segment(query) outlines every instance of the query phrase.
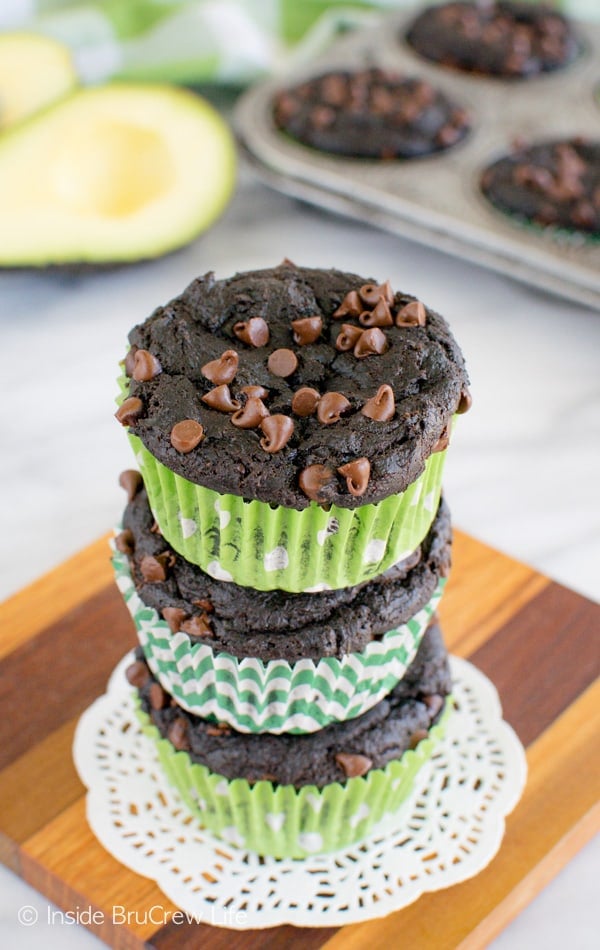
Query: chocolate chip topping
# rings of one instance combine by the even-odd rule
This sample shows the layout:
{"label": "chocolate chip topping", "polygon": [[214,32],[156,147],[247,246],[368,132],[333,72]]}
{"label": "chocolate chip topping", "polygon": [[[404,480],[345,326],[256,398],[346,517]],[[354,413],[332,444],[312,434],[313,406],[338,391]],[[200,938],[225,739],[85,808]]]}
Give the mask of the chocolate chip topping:
{"label": "chocolate chip topping", "polygon": [[[325,465],[333,471],[350,458],[369,457],[373,467],[366,493],[359,498],[351,495],[337,474],[322,502],[353,508],[404,490],[420,473],[448,417],[454,412],[467,381],[460,354],[442,318],[427,310],[427,325],[416,331],[401,327],[362,327],[358,319],[362,313],[372,313],[383,300],[393,317],[413,298],[397,291],[390,306],[386,284],[334,271],[286,267],[240,275],[218,282],[210,275],[194,282],[185,294],[160,309],[131,333],[131,345],[155,354],[164,371],[149,382],[130,381],[130,395],[144,400],[144,415],[133,430],[153,456],[178,475],[212,490],[302,510],[311,501],[299,486],[299,473],[313,465]],[[295,394],[301,389],[340,393],[351,405],[335,425],[323,425],[315,410],[306,416],[296,412]],[[295,424],[294,436],[283,451],[268,453],[261,445],[260,421],[268,415],[292,416]],[[390,421],[378,427],[359,410],[385,384],[391,387],[397,409]],[[186,418],[202,426],[207,436],[198,450],[185,452],[173,450],[168,440],[173,427]],[[200,368],[221,358],[229,347],[239,356],[234,382],[211,385]],[[258,349],[238,343],[232,327],[257,317],[269,325],[269,345]],[[301,347],[291,343],[293,321],[311,319],[318,314],[322,322],[322,332],[315,342]],[[217,412],[201,398],[210,390],[226,385],[241,407],[233,412]],[[281,349],[296,367],[289,378],[269,373],[269,356],[278,361]],[[337,322],[332,316],[351,293],[357,294],[358,314]],[[355,342],[347,352],[335,346],[338,335],[350,333]],[[367,304],[359,298],[359,289],[369,284],[378,289]],[[252,396],[250,386],[268,390],[268,397]]]}
{"label": "chocolate chip topping", "polygon": [[377,327],[374,327],[362,332],[354,347],[353,353],[359,359],[374,355],[379,355],[385,352],[388,347],[387,339],[382,330]]}
{"label": "chocolate chip topping", "polygon": [[170,440],[173,447],[180,453],[187,454],[197,447],[204,437],[204,430],[202,425],[196,421],[191,419],[186,419],[175,424],[172,429],[170,435]]}
{"label": "chocolate chip topping", "polygon": [[127,469],[120,473],[119,480],[119,484],[126,492],[128,501],[131,501],[141,489],[143,486],[143,482],[141,474],[137,470]]}
{"label": "chocolate chip topping", "polygon": [[449,447],[452,430],[452,421],[449,419],[442,433],[432,450],[433,453],[444,451]]}
{"label": "chocolate chip topping", "polygon": [[298,360],[296,355],[292,350],[285,348],[281,348],[273,351],[268,358],[267,365],[270,373],[278,377],[287,378],[295,372],[298,366]]}
{"label": "chocolate chip topping", "polygon": [[396,316],[396,325],[400,327],[405,326],[425,326],[426,320],[426,311],[422,301],[414,300],[402,307],[398,312]]}
{"label": "chocolate chip topping", "polygon": [[357,291],[353,290],[346,294],[341,304],[333,313],[333,318],[340,318],[344,316],[351,316],[358,317],[363,309],[362,302]]}
{"label": "chocolate chip topping", "polygon": [[418,729],[411,735],[409,747],[412,751],[417,747],[420,742],[427,738],[428,734],[427,730],[423,729]]}
{"label": "chocolate chip topping", "polygon": [[393,325],[393,319],[389,305],[386,300],[381,297],[377,302],[372,311],[363,311],[359,317],[359,322],[366,327],[383,327]]}
{"label": "chocolate chip topping", "polygon": [[253,317],[246,321],[240,321],[235,324],[233,328],[234,335],[250,346],[257,348],[267,346],[270,336],[268,325],[264,319],[260,317]]}
{"label": "chocolate chip topping", "polygon": [[224,352],[220,357],[205,364],[201,369],[202,374],[209,380],[218,385],[231,383],[236,375],[239,363],[239,358],[237,352],[231,349]]}
{"label": "chocolate chip topping", "polygon": [[276,414],[265,417],[261,422],[260,427],[263,433],[263,438],[260,439],[260,445],[267,453],[274,453],[280,451],[289,441],[294,431],[294,424],[291,418],[282,414]]}
{"label": "chocolate chip topping", "polygon": [[316,464],[307,467],[300,473],[299,480],[300,487],[303,493],[310,499],[319,502],[325,501],[327,497],[326,489],[335,482],[335,473],[327,466],[320,464]]}
{"label": "chocolate chip topping", "polygon": [[141,661],[135,661],[126,668],[125,674],[128,681],[131,685],[139,689],[141,689],[148,681],[151,675],[146,663]]}
{"label": "chocolate chip topping", "polygon": [[266,399],[269,395],[269,390],[262,386],[258,385],[248,385],[241,388],[240,392],[250,397],[255,397],[261,399]]}
{"label": "chocolate chip topping", "polygon": [[169,727],[167,733],[168,738],[176,750],[181,751],[189,751],[190,745],[187,736],[187,719],[180,717],[172,721]]}
{"label": "chocolate chip topping", "polygon": [[204,613],[199,615],[195,615],[183,622],[180,629],[191,637],[200,638],[211,636],[213,632],[209,618]]}
{"label": "chocolate chip topping", "polygon": [[360,410],[363,415],[376,421],[385,422],[389,421],[394,417],[395,411],[395,402],[392,388],[388,384],[381,385],[376,394],[368,400]]}
{"label": "chocolate chip topping", "polygon": [[153,556],[147,555],[142,558],[140,565],[140,572],[145,582],[150,583],[165,581],[167,576],[167,557],[164,555]]}
{"label": "chocolate chip topping", "polygon": [[369,480],[371,468],[370,461],[364,456],[338,468],[338,472],[346,479],[347,488],[351,494],[358,497],[362,496],[366,492]]}
{"label": "chocolate chip topping", "polygon": [[335,761],[343,771],[348,779],[365,775],[373,766],[373,761],[365,755],[349,753],[337,753],[335,756]]}
{"label": "chocolate chip topping", "polygon": [[342,414],[346,412],[351,408],[351,404],[347,398],[342,394],[337,392],[327,392],[321,396],[317,408],[317,418],[322,424],[327,425],[337,423],[340,419]]}
{"label": "chocolate chip topping", "polygon": [[125,373],[127,377],[132,378],[135,365],[135,354],[138,348],[136,346],[132,346],[128,351],[125,357],[124,361],[124,365]]}
{"label": "chocolate chip topping", "polygon": [[433,694],[429,695],[424,695],[422,698],[425,704],[433,717],[437,717],[443,708],[445,702],[444,697],[438,694]]}
{"label": "chocolate chip topping", "polygon": [[202,396],[202,401],[214,409],[218,411],[230,413],[239,410],[241,406],[240,402],[232,397],[229,387],[223,383]]}
{"label": "chocolate chip topping", "polygon": [[114,415],[123,426],[133,426],[143,414],[144,408],[141,398],[136,397],[127,397],[122,403]]}
{"label": "chocolate chip topping", "polygon": [[302,387],[293,395],[291,406],[293,412],[300,417],[306,417],[312,415],[315,411],[319,402],[320,396],[318,391],[310,387]]}
{"label": "chocolate chip topping", "polygon": [[459,402],[456,411],[459,414],[463,414],[469,411],[472,405],[472,397],[469,389],[466,386],[461,394]]}
{"label": "chocolate chip topping", "polygon": [[230,416],[232,424],[239,428],[246,429],[253,429],[259,427],[261,421],[269,415],[269,411],[260,398],[249,396],[244,405]]}
{"label": "chocolate chip topping", "polygon": [[130,375],[135,381],[149,381],[159,374],[162,370],[160,362],[149,351],[142,349],[137,349],[134,354],[132,371]]}
{"label": "chocolate chip topping", "polygon": [[127,555],[131,555],[134,550],[134,540],[131,531],[125,530],[119,533],[115,538],[114,543],[117,550]]}
{"label": "chocolate chip topping", "polygon": [[187,619],[186,611],[180,608],[170,606],[162,608],[161,612],[162,616],[169,626],[173,633],[177,633],[181,628],[182,623]]}
{"label": "chocolate chip topping", "polygon": [[361,328],[354,325],[346,324],[342,324],[342,330],[337,336],[335,344],[336,348],[342,352],[345,352],[353,349],[362,336],[363,332]]}
{"label": "chocolate chip topping", "polygon": [[148,696],[151,707],[155,710],[160,710],[169,704],[169,696],[158,682],[153,682],[150,687]]}
{"label": "chocolate chip topping", "polygon": [[311,317],[294,320],[291,323],[295,343],[301,346],[307,345],[316,341],[321,334],[323,327],[323,322],[321,316],[316,315]]}
{"label": "chocolate chip topping", "polygon": [[365,306],[374,308],[382,299],[385,303],[392,304],[394,299],[394,294],[389,280],[386,281],[380,285],[372,284],[366,284],[360,287],[358,292],[360,299]]}

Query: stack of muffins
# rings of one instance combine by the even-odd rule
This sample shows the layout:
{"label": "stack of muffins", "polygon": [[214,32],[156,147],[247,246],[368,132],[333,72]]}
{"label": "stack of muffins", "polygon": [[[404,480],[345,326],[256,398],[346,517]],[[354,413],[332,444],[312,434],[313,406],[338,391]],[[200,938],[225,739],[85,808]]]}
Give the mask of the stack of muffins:
{"label": "stack of muffins", "polygon": [[141,472],[122,473],[128,504],[115,543],[114,564],[119,586],[134,619],[140,646],[126,676],[135,688],[141,726],[155,742],[164,773],[201,824],[231,843],[265,855],[298,858],[342,848],[364,837],[384,814],[396,810],[411,791],[418,769],[429,758],[451,712],[449,663],[435,613],[450,566],[451,529],[448,510],[441,497],[442,469],[455,415],[469,408],[468,382],[461,353],[443,319],[411,296],[353,274],[297,267],[287,260],[275,269],[243,273],[219,282],[208,273],[131,332],[117,417],[127,429]]}

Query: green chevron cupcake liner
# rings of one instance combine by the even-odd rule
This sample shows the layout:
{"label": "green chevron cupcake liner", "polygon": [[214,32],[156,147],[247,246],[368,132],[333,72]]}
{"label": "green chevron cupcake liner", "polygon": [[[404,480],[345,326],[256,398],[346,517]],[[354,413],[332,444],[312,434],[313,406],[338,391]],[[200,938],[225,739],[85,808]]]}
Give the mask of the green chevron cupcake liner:
{"label": "green chevron cupcake liner", "polygon": [[292,664],[282,660],[264,662],[256,658],[239,659],[227,653],[214,651],[206,644],[192,642],[184,631],[174,633],[154,609],[144,604],[136,592],[126,555],[115,552],[113,560],[117,583],[135,623],[137,634],[150,668],[165,690],[176,699],[179,705],[194,715],[225,722],[239,732],[306,733],[317,731],[332,722],[355,718],[379,702],[400,680],[413,660],[425,631],[442,595],[445,579],[441,579],[431,600],[406,623],[370,643],[363,652],[350,653],[341,659],[329,657],[316,661],[304,659]]}
{"label": "green chevron cupcake liner", "polygon": [[326,511],[315,503],[300,511],[228,494],[221,494],[190,482],[174,473],[153,457],[136,436],[128,434],[141,471],[153,514],[164,537],[177,552],[214,578],[261,590],[282,589],[289,592],[312,592],[353,586],[376,576],[414,551],[428,533],[439,505],[445,452],[435,453],[428,458],[423,474],[404,491],[376,503],[349,510],[333,505]]}
{"label": "green chevron cupcake liner", "polygon": [[227,842],[259,854],[282,858],[303,858],[347,847],[367,836],[375,825],[385,814],[396,811],[411,794],[418,771],[431,756],[443,735],[452,704],[448,698],[442,717],[415,749],[406,751],[401,758],[390,762],[382,769],[373,769],[363,777],[350,778],[343,784],[333,783],[320,789],[315,786],[276,785],[268,781],[259,781],[251,785],[244,779],[230,780],[191,760],[187,752],[176,750],[138,706],[138,716],[143,732],[154,741],[167,780],[175,788],[190,811],[202,825]]}

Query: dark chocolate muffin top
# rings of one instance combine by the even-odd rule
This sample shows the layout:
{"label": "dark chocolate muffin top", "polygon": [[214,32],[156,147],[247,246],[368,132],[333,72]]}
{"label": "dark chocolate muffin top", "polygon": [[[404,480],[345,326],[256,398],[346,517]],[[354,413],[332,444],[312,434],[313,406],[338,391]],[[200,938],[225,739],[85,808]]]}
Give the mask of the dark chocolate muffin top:
{"label": "dark chocolate muffin top", "polygon": [[287,261],[275,269],[243,273],[218,282],[212,273],[195,280],[183,293],[132,330],[125,366],[131,389],[116,415],[160,462],[189,481],[220,492],[303,510],[312,501],[352,508],[404,491],[423,471],[428,456],[447,447],[451,414],[468,409],[467,377],[462,355],[443,318],[406,293],[392,291],[391,286],[339,271],[299,268]]}
{"label": "dark chocolate muffin top", "polygon": [[413,22],[406,35],[407,42],[424,58],[455,69],[485,75],[516,79],[529,77],[561,68],[572,62],[580,52],[580,45],[569,22],[558,12],[549,6],[500,0],[496,2],[466,2],[462,1],[426,8]]}
{"label": "dark chocolate muffin top", "polygon": [[466,111],[423,79],[404,76],[377,68],[369,68],[355,71],[337,71],[327,73],[280,92],[274,100],[274,120],[277,127],[302,143],[322,151],[350,157],[378,159],[407,159],[424,156],[448,148],[463,139],[469,128],[469,119]]}
{"label": "dark chocolate muffin top", "polygon": [[484,171],[481,181],[482,191],[490,201],[501,210],[543,226],[553,226],[600,236],[600,141],[593,142],[582,139],[572,139],[544,143],[518,148],[511,154],[500,159]]}
{"label": "dark chocolate muffin top", "polygon": [[319,787],[384,767],[420,741],[441,715],[445,698],[452,688],[447,654],[438,626],[432,625],[427,630],[414,660],[403,678],[389,695],[361,716],[351,720],[333,723],[319,731],[308,735],[272,734],[241,734],[227,726],[196,717],[177,706],[152,675],[146,665],[141,647],[136,652],[136,662],[127,671],[128,678],[139,690],[141,705],[163,737],[168,738],[177,749],[188,752],[192,760],[229,779],[243,778],[252,783],[264,779],[279,784],[300,787],[311,784]]}
{"label": "dark chocolate muffin top", "polygon": [[440,579],[449,573],[451,552],[451,527],[448,507],[442,503],[427,537],[412,555],[371,581],[351,588],[307,594],[293,594],[277,590],[264,592],[217,581],[173,551],[154,525],[145,490],[141,488],[125,509],[122,532],[116,538],[116,547],[128,556],[132,575],[140,599],[163,616],[174,632],[184,630],[193,642],[203,642],[215,650],[229,653],[239,658],[256,657],[264,661],[279,659],[294,663],[303,658],[342,657],[351,652],[363,651],[370,641],[407,622],[430,600]]}

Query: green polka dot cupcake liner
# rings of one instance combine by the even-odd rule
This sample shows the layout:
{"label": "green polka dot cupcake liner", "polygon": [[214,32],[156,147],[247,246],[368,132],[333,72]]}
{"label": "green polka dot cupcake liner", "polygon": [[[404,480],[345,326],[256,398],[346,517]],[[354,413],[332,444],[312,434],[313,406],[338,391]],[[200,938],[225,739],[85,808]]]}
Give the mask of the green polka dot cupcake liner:
{"label": "green polka dot cupcake liner", "polygon": [[320,789],[314,786],[277,785],[266,780],[252,784],[241,778],[230,780],[193,761],[186,751],[177,751],[152,723],[148,715],[138,707],[137,713],[143,732],[154,742],[165,777],[201,825],[229,843],[259,854],[279,858],[304,858],[345,848],[366,837],[384,815],[397,811],[412,793],[419,770],[430,758],[442,737],[452,709],[452,700],[448,698],[441,718],[414,750],[409,750],[382,769],[372,769],[363,777],[350,778],[344,784],[333,783]]}
{"label": "green polka dot cupcake liner", "polygon": [[354,586],[375,577],[414,551],[428,533],[439,505],[445,452],[438,452],[430,456],[420,477],[402,493],[392,495],[378,503],[349,509],[333,506],[326,510],[314,503],[300,511],[228,494],[221,494],[190,482],[174,473],[153,457],[138,438],[130,433],[129,438],[142,474],[152,512],[163,536],[178,553],[216,579],[264,591],[277,589],[306,593]]}
{"label": "green polka dot cupcake liner", "polygon": [[408,621],[369,644],[364,651],[351,653],[340,659],[329,657],[316,661],[304,659],[294,663],[278,660],[264,662],[257,658],[237,658],[200,642],[193,643],[185,631],[174,633],[156,611],[142,602],[135,589],[127,557],[115,551],[113,561],[117,583],[134,621],[138,637],[150,668],[165,690],[187,711],[202,718],[213,718],[245,733],[262,732],[303,734],[317,731],[332,722],[355,718],[370,709],[395,687],[410,665],[442,595],[445,579],[440,580],[432,599]]}

